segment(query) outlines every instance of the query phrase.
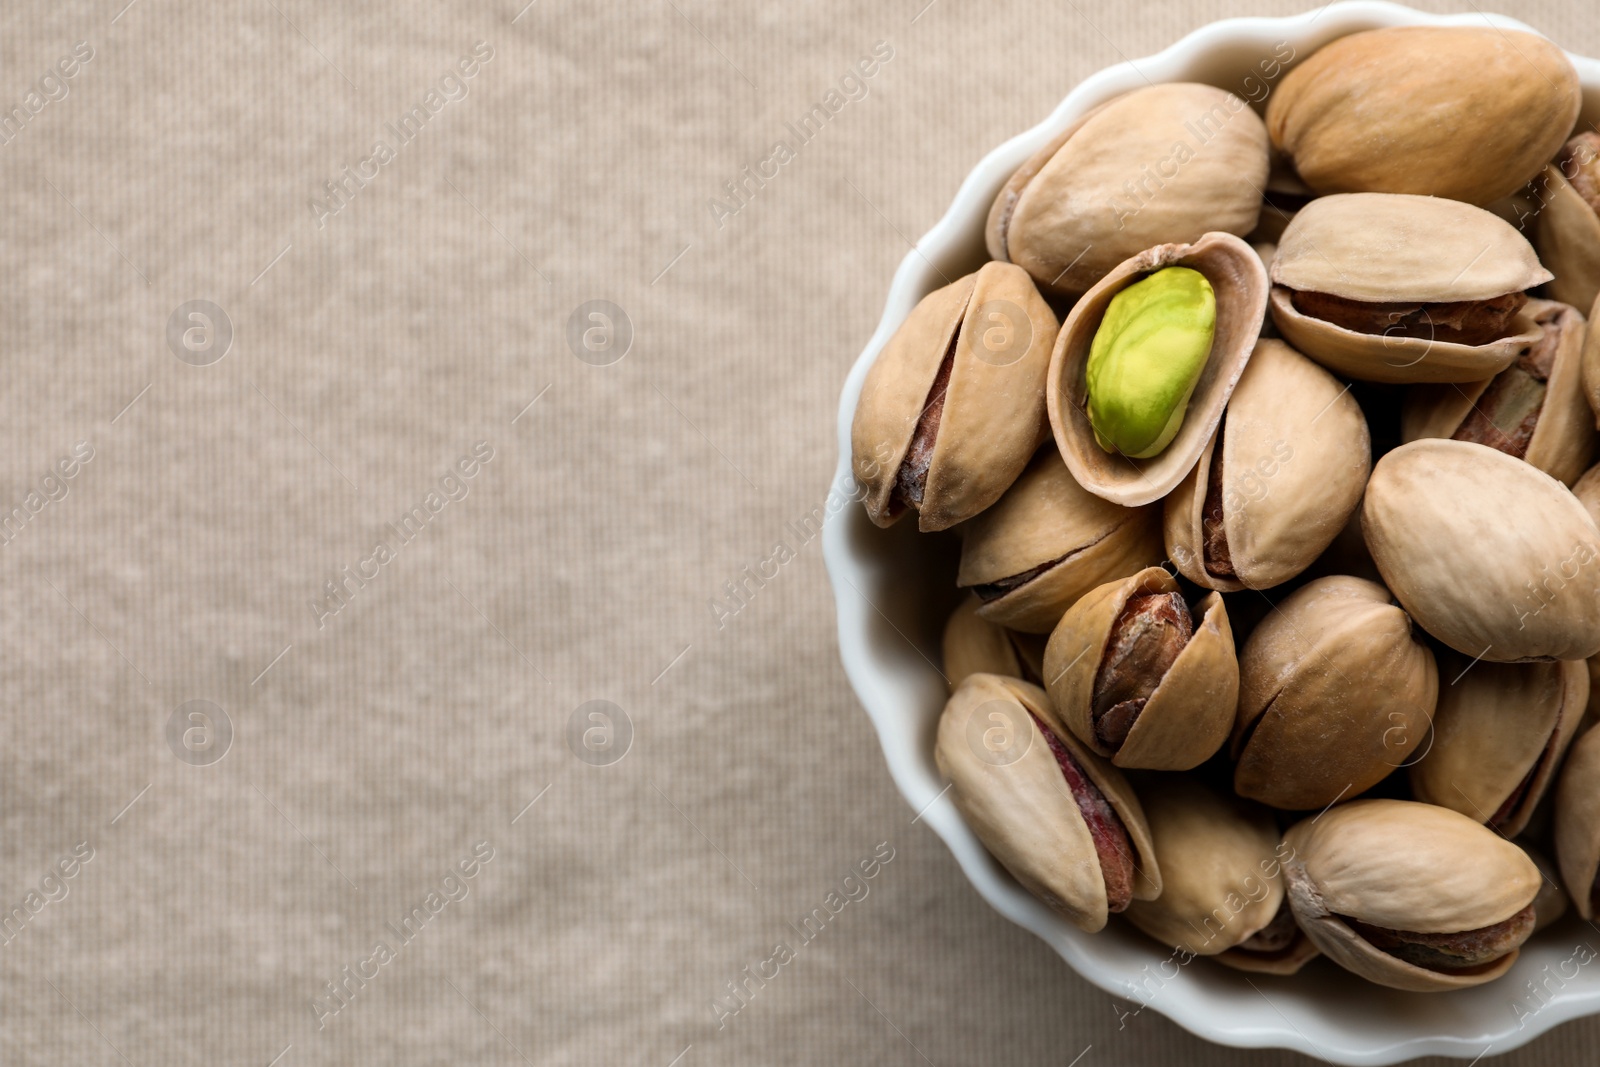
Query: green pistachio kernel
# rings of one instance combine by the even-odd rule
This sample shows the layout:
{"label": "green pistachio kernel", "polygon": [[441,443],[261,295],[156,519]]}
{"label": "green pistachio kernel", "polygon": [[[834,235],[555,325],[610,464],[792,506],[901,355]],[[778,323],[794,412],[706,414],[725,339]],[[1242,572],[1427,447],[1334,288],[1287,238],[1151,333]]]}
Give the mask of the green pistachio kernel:
{"label": "green pistachio kernel", "polygon": [[1086,367],[1087,415],[1100,448],[1136,459],[1152,458],[1166,448],[1180,429],[1192,393],[1207,362],[1215,334],[1216,302],[1212,286],[1202,274],[1187,267],[1169,267],[1154,272],[1120,291],[1109,303],[1092,342]]}

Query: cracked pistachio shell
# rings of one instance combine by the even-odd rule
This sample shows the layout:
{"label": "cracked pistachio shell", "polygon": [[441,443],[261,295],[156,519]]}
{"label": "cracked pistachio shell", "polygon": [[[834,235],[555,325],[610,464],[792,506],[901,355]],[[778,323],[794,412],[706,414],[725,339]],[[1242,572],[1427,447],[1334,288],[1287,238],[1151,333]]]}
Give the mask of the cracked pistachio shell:
{"label": "cracked pistachio shell", "polygon": [[1124,914],[1134,926],[1163,945],[1199,956],[1213,956],[1233,948],[1266,926],[1277,913],[1284,895],[1277,849],[1281,837],[1270,811],[1230,796],[1222,796],[1192,779],[1180,777],[1163,780],[1159,789],[1150,790],[1143,805],[1163,882],[1162,895],[1151,901],[1134,901]]}
{"label": "cracked pistachio shell", "polygon": [[1356,577],[1334,576],[1311,581],[1283,600],[1253,631],[1240,652],[1240,700],[1230,749],[1235,761],[1234,789],[1238,794],[1286,810],[1316,809],[1363,792],[1403,765],[1425,738],[1438,696],[1439,681],[1432,652],[1414,631],[1406,613],[1393,604],[1385,587]]}
{"label": "cracked pistachio shell", "polygon": [[1325,196],[1309,203],[1286,228],[1272,263],[1271,313],[1280,333],[1291,345],[1336,373],[1356,379],[1383,382],[1463,382],[1484,379],[1501,371],[1539,339],[1541,330],[1524,310],[1509,323],[1507,335],[1483,345],[1469,345],[1431,338],[1359,332],[1303,313],[1293,303],[1293,292],[1320,293],[1363,303],[1386,304],[1446,303],[1483,301],[1527,290],[1551,279],[1525,238],[1502,219],[1486,211],[1452,200],[1378,193]]}
{"label": "cracked pistachio shell", "polygon": [[[1074,305],[1057,339],[1047,375],[1046,396],[1049,419],[1057,447],[1076,480],[1093,494],[1129,507],[1145,504],[1164,498],[1194,466],[1221,419],[1223,411],[1249,359],[1263,322],[1267,287],[1265,267],[1250,246],[1228,233],[1209,232],[1193,244],[1164,244],[1149,248],[1116,266]],[[1154,272],[1170,266],[1186,266],[1205,276],[1215,295],[1215,329],[1209,356],[1191,394],[1180,428],[1163,451],[1145,460],[1106,452],[1097,441],[1087,413],[1086,367],[1091,347],[1111,300],[1125,288]]]}
{"label": "cracked pistachio shell", "polygon": [[[1049,721],[1047,699],[1042,689],[1020,680],[985,674],[970,675],[949,699],[938,726],[935,754],[940,773],[951,782],[955,806],[991,854],[1032,894],[1085,931],[1103,929],[1109,915],[1104,880],[1093,839],[1064,776],[1033,716]],[[1121,773],[1063,733],[1059,739],[1120,818],[1135,856],[1134,899],[1149,899],[1161,894],[1161,879],[1143,809]],[[971,737],[981,733],[992,712],[1006,728],[1018,725],[1029,731],[1020,755],[1003,762],[981,756]]]}
{"label": "cracked pistachio shell", "polygon": [[1436,805],[1396,800],[1363,800],[1344,804],[1292,826],[1283,839],[1294,853],[1283,861],[1288,897],[1300,926],[1321,951],[1339,965],[1375,983],[1397,989],[1425,992],[1470,987],[1501,977],[1517,958],[1517,948],[1473,973],[1448,973],[1421,967],[1379,950],[1348,925],[1346,918],[1389,929],[1423,933],[1454,933],[1479,929],[1511,918],[1535,900],[1542,879],[1536,866],[1521,849],[1470,818]]}
{"label": "cracked pistachio shell", "polygon": [[1274,587],[1302,573],[1330,546],[1357,509],[1371,468],[1371,442],[1366,420],[1356,399],[1333,375],[1280,341],[1260,340],[1231,398],[1220,432],[1221,477],[1216,489],[1231,575],[1216,573],[1213,553],[1207,550],[1205,516],[1220,439],[1212,437],[1194,468],[1164,502],[1164,532],[1168,556],[1186,578],[1206,588],[1230,592]]}
{"label": "cracked pistachio shell", "polygon": [[1158,511],[1153,508],[1127,508],[1090,494],[1076,482],[1053,448],[1043,448],[999,502],[964,527],[957,586],[974,588],[983,603],[976,614],[991,622],[1028,633],[1048,634],[1076,599],[1106,582],[1138,572],[1162,559]]}
{"label": "cracked pistachio shell", "polygon": [[1593,920],[1597,914],[1595,889],[1596,875],[1600,868],[1600,731],[1590,727],[1572,746],[1558,782],[1555,797],[1554,835],[1556,852],[1564,886],[1581,916],[1586,920]]}
{"label": "cracked pistachio shell", "polygon": [[1287,947],[1272,953],[1251,952],[1237,946],[1214,957],[1217,962],[1239,971],[1284,976],[1296,974],[1309,962],[1321,955],[1320,951],[1296,924],[1292,942]]}
{"label": "cracked pistachio shell", "polygon": [[1374,561],[1399,603],[1431,635],[1469,657],[1500,663],[1542,659],[1585,659],[1600,651],[1600,531],[1577,498],[1556,480],[1528,464],[1480,444],[1430,439],[1402,445],[1379,460],[1369,481],[1362,509],[1363,534]]}
{"label": "cracked pistachio shell", "polygon": [[[1540,345],[1549,345],[1555,350],[1552,368],[1525,455],[1520,458],[1569,486],[1585,471],[1594,456],[1597,438],[1594,414],[1585,396],[1582,378],[1582,356],[1587,324],[1577,309],[1554,301],[1533,300],[1524,309],[1544,333]],[[1451,438],[1473,412],[1494,380],[1490,378],[1476,382],[1459,384],[1421,384],[1410,387],[1402,408],[1401,431],[1404,442],[1428,438]]]}
{"label": "cracked pistachio shell", "polygon": [[1063,725],[1084,745],[1120,767],[1170,771],[1189,770],[1212,756],[1228,738],[1238,697],[1239,675],[1231,629],[1221,596],[1212,593],[1196,606],[1193,634],[1148,699],[1122,744],[1113,750],[1095,738],[1092,706],[1095,686],[1117,621],[1129,599],[1142,594],[1179,592],[1178,583],[1161,567],[1149,567],[1130,577],[1103,585],[1076,601],[1055,628],[1046,647],[1044,666],[1052,708]]}
{"label": "cracked pistachio shell", "polygon": [[1534,240],[1540,259],[1555,275],[1547,289],[1554,299],[1588,311],[1600,294],[1600,218],[1566,178],[1559,165],[1552,163],[1547,166],[1537,182],[1538,188]]}
{"label": "cracked pistachio shell", "polygon": [[1352,34],[1322,47],[1285,76],[1269,98],[1265,117],[1273,144],[1288,156],[1301,178],[1319,194],[1368,191],[1436,196],[1482,205],[1511,194],[1532,179],[1562,146],[1578,117],[1581,99],[1577,73],[1560,48],[1534,34],[1488,27],[1390,27]]}
{"label": "cracked pistachio shell", "polygon": [[1228,92],[1201,84],[1171,83],[1143,87],[1107,102],[1075,122],[1022,165],[998,194],[988,217],[986,240],[991,257],[1023,266],[1043,289],[1068,297],[1083,293],[1124,260],[1159,242],[1193,242],[1210,230],[1221,230],[1243,237],[1255,227],[1260,210],[1259,192],[1268,174],[1268,141],[1263,123],[1242,99]]}
{"label": "cracked pistachio shell", "polygon": [[970,592],[961,602],[947,621],[942,640],[943,668],[951,692],[968,676],[979,672],[1019,678],[1037,683],[1041,677],[1044,639],[1038,635],[1017,633],[983,618],[977,613],[983,602]]}
{"label": "cracked pistachio shell", "polygon": [[[853,474],[865,488],[864,504],[878,526],[888,526],[902,517],[909,505],[895,490],[902,465],[916,462],[911,445],[925,414],[938,410],[936,435],[926,462],[926,479],[919,511],[920,530],[943,530],[990,507],[1015,479],[1046,435],[1041,388],[1058,322],[1023,270],[1008,264],[987,263],[980,270],[924,297],[885,345],[867,374],[852,422]],[[930,404],[940,371],[948,361],[949,373],[941,410]]]}
{"label": "cracked pistachio shell", "polygon": [[1441,662],[1440,675],[1457,679],[1452,685],[1442,686],[1433,720],[1433,735],[1424,755],[1409,768],[1410,781],[1415,799],[1455,810],[1511,838],[1522,832],[1557,771],[1586,708],[1589,694],[1588,669],[1583,660],[1507,664],[1476,662],[1448,653]]}
{"label": "cracked pistachio shell", "polygon": [[1558,868],[1544,853],[1524,840],[1518,840],[1517,844],[1537,866],[1541,875],[1541,884],[1534,902],[1535,912],[1535,932],[1544,929],[1564,916],[1569,906],[1568,898],[1562,886],[1562,879]]}

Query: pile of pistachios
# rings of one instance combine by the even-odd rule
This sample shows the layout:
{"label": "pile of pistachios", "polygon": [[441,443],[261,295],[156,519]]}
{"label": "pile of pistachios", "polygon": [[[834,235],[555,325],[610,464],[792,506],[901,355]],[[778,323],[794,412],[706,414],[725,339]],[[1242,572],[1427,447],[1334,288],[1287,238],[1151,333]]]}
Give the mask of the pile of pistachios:
{"label": "pile of pistachios", "polygon": [[1258,104],[1204,84],[1151,84],[1093,108],[1020,166],[994,199],[987,226],[988,263],[924,297],[870,366],[853,420],[853,466],[870,520],[887,527],[914,512],[920,531],[959,537],[959,605],[945,624],[942,669],[952,691],[938,724],[934,752],[959,812],[1001,865],[1044,904],[1088,932],[1118,916],[1171,949],[1253,972],[1291,975],[1319,956],[1381,986],[1428,992],[1474,986],[1506,974],[1527,938],[1572,907],[1587,920],[1600,908],[1600,730],[1591,729],[1591,682],[1600,652],[1600,326],[1600,133],[1582,122],[1579,77],[1561,49],[1533,34],[1486,28],[1405,27],[1354,33],[1301,58]]}

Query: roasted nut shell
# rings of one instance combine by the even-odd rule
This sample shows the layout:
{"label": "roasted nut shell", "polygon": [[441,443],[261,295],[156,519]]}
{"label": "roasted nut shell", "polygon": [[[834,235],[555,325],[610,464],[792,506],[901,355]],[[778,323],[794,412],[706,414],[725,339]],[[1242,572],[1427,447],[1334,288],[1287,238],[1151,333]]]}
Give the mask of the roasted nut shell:
{"label": "roasted nut shell", "polygon": [[878,526],[889,526],[914,507],[922,531],[943,530],[990,507],[1019,475],[1045,435],[1042,385],[1058,321],[1023,270],[1009,264],[989,263],[976,272],[924,297],[880,352],[864,382],[851,428],[855,478],[866,488],[864,504]]}
{"label": "roasted nut shell", "polygon": [[983,618],[977,613],[983,602],[970,593],[960,603],[947,621],[942,640],[943,668],[947,683],[952,693],[969,674],[984,673],[1020,678],[1037,684],[1041,678],[1044,641],[1039,635],[1019,634]]}
{"label": "roasted nut shell", "polygon": [[1600,730],[1590,728],[1572,745],[1556,789],[1554,828],[1555,847],[1564,885],[1580,915],[1586,920],[1593,920],[1597,913],[1596,875],[1600,868]]}
{"label": "roasted nut shell", "polygon": [[1007,183],[992,206],[987,225],[987,243],[991,257],[1023,266],[1044,290],[1069,297],[1083,293],[1124,260],[1160,242],[1189,242],[1214,229],[1242,236],[1254,228],[1260,208],[1259,192],[1269,171],[1266,127],[1243,100],[1222,90],[1200,84],[1153,84],[1118,97],[1089,113],[1028,160]]}
{"label": "roasted nut shell", "polygon": [[1334,376],[1278,340],[1259,341],[1230,401],[1220,431],[1206,446],[1199,461],[1164,503],[1164,531],[1168,556],[1185,577],[1204,587],[1225,591],[1271,588],[1299,574],[1329,547],[1358,507],[1371,467],[1370,435],[1360,405]]}
{"label": "roasted nut shell", "polygon": [[1600,295],[1600,217],[1595,204],[1580,193],[1569,178],[1583,182],[1586,170],[1595,166],[1600,152],[1600,135],[1588,134],[1572,139],[1561,159],[1547,166],[1535,185],[1536,219],[1533,233],[1541,261],[1556,275],[1548,287],[1551,297],[1587,311]]}
{"label": "roasted nut shell", "polygon": [[1107,744],[1096,712],[1110,672],[1149,670],[1136,648],[1122,649],[1113,647],[1130,600],[1155,594],[1177,595],[1179,586],[1165,570],[1152,566],[1131,577],[1100,586],[1077,601],[1057,624],[1045,651],[1044,668],[1053,710],[1061,722],[1082,744],[1120,767],[1162,770],[1188,770],[1207,760],[1227,740],[1238,696],[1239,677],[1231,630],[1221,596],[1212,593],[1196,607],[1192,634],[1157,678],[1131,679],[1148,697],[1109,710],[1114,715],[1135,715],[1120,744]]}
{"label": "roasted nut shell", "polygon": [[1423,967],[1380,949],[1350,925],[1352,921],[1387,930],[1420,934],[1449,934],[1480,931],[1512,919],[1533,903],[1542,880],[1536,866],[1521,849],[1469,818],[1435,805],[1393,800],[1363,800],[1342,805],[1293,826],[1284,837],[1293,854],[1283,864],[1289,900],[1299,924],[1321,951],[1341,966],[1380,985],[1411,991],[1438,991],[1478,985],[1504,975],[1519,954],[1515,945],[1492,961],[1468,971],[1454,973]]}
{"label": "roasted nut shell", "polygon": [[1284,599],[1252,632],[1240,652],[1240,700],[1230,749],[1236,762],[1233,788],[1239,794],[1287,810],[1316,809],[1367,790],[1401,765],[1426,737],[1440,688],[1432,651],[1417,637],[1405,612],[1394,606],[1382,585],[1351,577],[1336,576],[1314,580]]}
{"label": "roasted nut shell", "polygon": [[1578,500],[1560,483],[1528,464],[1480,444],[1429,439],[1406,444],[1386,454],[1376,465],[1363,500],[1362,526],[1368,548],[1387,585],[1410,615],[1430,634],[1469,657],[1504,663],[1540,659],[1585,659],[1600,651],[1600,534]]}
{"label": "roasted nut shell", "polygon": [[1581,99],[1577,73],[1560,49],[1538,35],[1487,27],[1391,27],[1353,34],[1324,46],[1286,75],[1268,99],[1266,121],[1274,145],[1290,157],[1300,177],[1317,193],[1375,191],[1444,197],[1482,205],[1510,194],[1533,178],[1562,145],[1578,116]]}

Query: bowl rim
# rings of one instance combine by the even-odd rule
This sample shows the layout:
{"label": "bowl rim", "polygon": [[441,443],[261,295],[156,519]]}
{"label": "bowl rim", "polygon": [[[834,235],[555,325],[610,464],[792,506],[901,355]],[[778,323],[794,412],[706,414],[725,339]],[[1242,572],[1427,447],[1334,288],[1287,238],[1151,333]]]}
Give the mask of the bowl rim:
{"label": "bowl rim", "polygon": [[[992,149],[966,176],[946,212],[912,247],[895,271],[878,325],[852,367],[841,392],[836,428],[839,453],[830,495],[852,495],[851,424],[865,375],[878,352],[919,300],[944,280],[935,262],[956,259],[971,242],[971,225],[985,218],[995,192],[1021,163],[1075,118],[1096,104],[1146,83],[1182,80],[1175,72],[1208,51],[1266,37],[1313,49],[1335,38],[1370,28],[1409,25],[1480,25],[1540,33],[1517,19],[1482,11],[1445,15],[1423,12],[1385,0],[1340,0],[1313,11],[1286,17],[1244,17],[1208,22],[1156,54],[1106,67],[1079,82],[1042,121]],[[918,696],[915,688],[893,678],[869,653],[868,629],[882,613],[861,590],[867,576],[862,559],[847,538],[846,509],[830,509],[823,528],[823,557],[835,598],[841,660],[850,683],[873,724],[894,783],[916,814],[912,821],[927,821],[948,847],[975,888],[1000,914],[1043,939],[1081,976],[1110,995],[1129,1001],[1129,973],[1115,972],[1087,956],[1078,939],[1088,937],[1059,919],[1006,876],[960,817],[923,751],[927,734],[901,728],[894,707]],[[1322,1027],[1316,1042],[1268,999],[1277,1020],[1240,1022],[1172,996],[1143,1002],[1195,1035],[1226,1047],[1285,1048],[1342,1065],[1387,1065],[1430,1054],[1466,1058],[1516,1048],[1564,1022],[1600,1011],[1600,988],[1558,991],[1518,1026],[1485,1026],[1475,1034],[1420,1032],[1400,1040],[1386,1040],[1359,1027]],[[1600,90],[1600,61],[1568,52],[1587,94]]]}

